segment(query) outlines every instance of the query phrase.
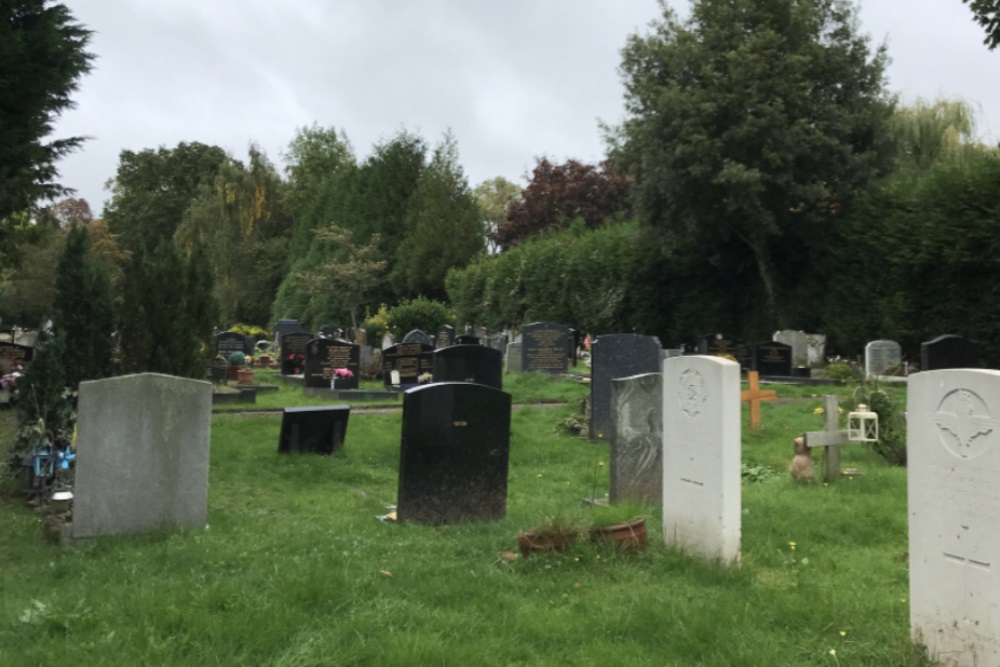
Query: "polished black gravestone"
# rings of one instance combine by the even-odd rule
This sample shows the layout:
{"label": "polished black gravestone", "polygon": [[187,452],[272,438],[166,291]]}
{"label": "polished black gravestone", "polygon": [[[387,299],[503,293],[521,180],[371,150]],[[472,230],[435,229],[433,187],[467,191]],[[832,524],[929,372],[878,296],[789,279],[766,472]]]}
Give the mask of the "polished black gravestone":
{"label": "polished black gravestone", "polygon": [[281,374],[286,375],[291,375],[296,368],[300,369],[304,368],[306,348],[309,342],[315,338],[312,333],[288,333],[282,335],[280,352],[281,356]]}
{"label": "polished black gravestone", "polygon": [[792,373],[792,346],[777,341],[761,343],[755,346],[754,351],[755,364],[754,368],[762,377],[790,377]]}
{"label": "polished black gravestone", "polygon": [[345,369],[351,373],[350,377],[336,376],[336,389],[357,389],[360,372],[360,346],[342,340],[322,338],[318,338],[309,342],[306,347],[304,374],[304,387],[330,388],[337,369]]}
{"label": "polished black gravestone", "polygon": [[280,453],[307,453],[330,454],[342,446],[345,438],[350,410],[350,405],[334,405],[332,406],[285,408],[283,412],[278,451]]}
{"label": "polished black gravestone", "polygon": [[0,341],[0,374],[5,374],[9,372],[14,364],[19,364],[25,366],[32,360],[34,349],[31,347],[18,344]]}
{"label": "polished black gravestone", "polygon": [[434,524],[502,519],[505,515],[506,508],[511,412],[511,395],[496,389],[476,384],[458,383],[436,383],[408,390],[404,395],[397,509],[398,520]]}
{"label": "polished black gravestone", "polygon": [[455,337],[455,329],[453,326],[445,324],[439,330],[435,342],[436,349],[439,349],[453,345]]}
{"label": "polished black gravestone", "polygon": [[592,343],[591,382],[591,418],[589,435],[592,440],[610,440],[613,430],[612,405],[612,380],[647,373],[656,373],[661,371],[661,345],[658,337],[627,333],[622,334],[602,334]]}
{"label": "polished black gravestone", "polygon": [[248,343],[246,335],[235,332],[228,331],[220,333],[215,336],[215,341],[216,355],[220,355],[228,359],[229,355],[233,352],[240,352],[246,354],[252,354],[254,343],[250,342],[248,351]]}
{"label": "polished black gravestone", "polygon": [[704,334],[698,338],[696,349],[698,354],[703,355],[717,356],[728,355],[740,363],[742,369],[752,369],[752,355],[747,345],[741,340],[724,333]]}
{"label": "polished black gravestone", "polygon": [[569,328],[564,325],[547,322],[535,322],[522,327],[521,372],[541,371],[551,373],[563,373],[567,371],[568,365],[568,351],[571,338]]}
{"label": "polished black gravestone", "polygon": [[468,334],[464,334],[456,337],[455,342],[456,345],[479,345],[480,341],[477,337]]}
{"label": "polished black gravestone", "polygon": [[921,344],[921,371],[960,368],[981,368],[981,353],[979,344],[957,335],[943,335]]}
{"label": "polished black gravestone", "polygon": [[434,351],[433,359],[433,377],[435,382],[470,382],[502,390],[503,365],[503,356],[498,350],[480,345],[456,345]]}
{"label": "polished black gravestone", "polygon": [[419,382],[419,376],[425,373],[431,374],[433,370],[433,346],[419,343],[400,343],[383,350],[382,357],[383,380],[385,388],[393,387],[392,371],[398,371],[399,377],[399,387],[406,388],[416,386]]}

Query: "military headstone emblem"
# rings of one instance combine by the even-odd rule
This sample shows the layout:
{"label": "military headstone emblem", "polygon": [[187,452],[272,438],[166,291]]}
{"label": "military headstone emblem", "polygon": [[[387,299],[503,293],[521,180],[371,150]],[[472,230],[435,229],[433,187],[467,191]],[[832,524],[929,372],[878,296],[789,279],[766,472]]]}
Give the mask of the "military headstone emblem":
{"label": "military headstone emblem", "polygon": [[707,399],[705,388],[705,381],[700,372],[691,369],[687,369],[682,373],[678,385],[678,392],[681,409],[689,416],[697,416],[702,410],[703,406]]}
{"label": "military headstone emblem", "polygon": [[988,408],[980,396],[967,389],[957,389],[945,395],[939,404],[937,412],[933,419],[938,429],[941,442],[950,453],[960,458],[975,458],[983,454],[988,448],[991,442],[990,435],[1000,430],[1000,421],[991,418]]}

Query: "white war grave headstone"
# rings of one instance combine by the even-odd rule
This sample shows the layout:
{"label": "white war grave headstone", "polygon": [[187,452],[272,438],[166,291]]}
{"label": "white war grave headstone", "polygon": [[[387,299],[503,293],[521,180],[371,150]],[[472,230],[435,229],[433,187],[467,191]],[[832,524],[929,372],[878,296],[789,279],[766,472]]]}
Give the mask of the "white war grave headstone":
{"label": "white war grave headstone", "polygon": [[740,364],[722,358],[705,356],[686,356],[663,360],[663,529],[665,542],[698,557],[737,565],[740,557],[741,523],[741,439]]}
{"label": "white war grave headstone", "polygon": [[907,416],[910,618],[912,640],[927,647],[930,656],[948,667],[1000,665],[1000,580],[996,571],[1000,564],[1000,536],[995,529],[1000,520],[1000,371],[988,370],[952,369],[917,373],[910,377],[907,400]]}
{"label": "white war grave headstone", "polygon": [[185,527],[204,527],[206,522],[212,398],[212,386],[210,382],[151,373],[80,382],[78,403],[77,446],[72,533],[74,539]]}

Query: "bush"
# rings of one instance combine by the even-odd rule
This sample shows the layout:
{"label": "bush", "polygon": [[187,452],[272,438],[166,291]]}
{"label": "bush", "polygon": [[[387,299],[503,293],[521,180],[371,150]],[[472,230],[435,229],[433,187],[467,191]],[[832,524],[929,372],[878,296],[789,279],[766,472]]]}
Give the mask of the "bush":
{"label": "bush", "polygon": [[825,368],[824,377],[829,380],[848,381],[859,379],[858,375],[847,361],[835,361],[828,364]]}
{"label": "bush", "polygon": [[448,306],[440,302],[426,299],[422,296],[415,299],[404,301],[390,310],[388,316],[388,329],[398,340],[411,330],[418,329],[432,336],[442,324],[454,322],[454,314]]}
{"label": "bush", "polygon": [[251,336],[258,340],[270,339],[270,335],[266,330],[259,326],[240,323],[230,326],[229,330],[247,336]]}
{"label": "bush", "polygon": [[863,382],[855,389],[853,409],[860,404],[865,404],[869,410],[878,414],[879,441],[870,444],[872,449],[890,464],[898,466],[906,466],[907,460],[905,417],[897,400],[884,390],[879,388],[878,381]]}

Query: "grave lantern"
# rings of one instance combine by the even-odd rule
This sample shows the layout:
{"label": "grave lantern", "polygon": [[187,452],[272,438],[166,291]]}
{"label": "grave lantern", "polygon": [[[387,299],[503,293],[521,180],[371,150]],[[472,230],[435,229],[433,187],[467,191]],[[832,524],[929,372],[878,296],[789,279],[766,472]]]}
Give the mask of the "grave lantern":
{"label": "grave lantern", "polygon": [[878,414],[869,410],[865,404],[859,404],[856,411],[850,412],[848,416],[847,428],[848,432],[848,440],[854,442],[876,442],[878,439]]}

